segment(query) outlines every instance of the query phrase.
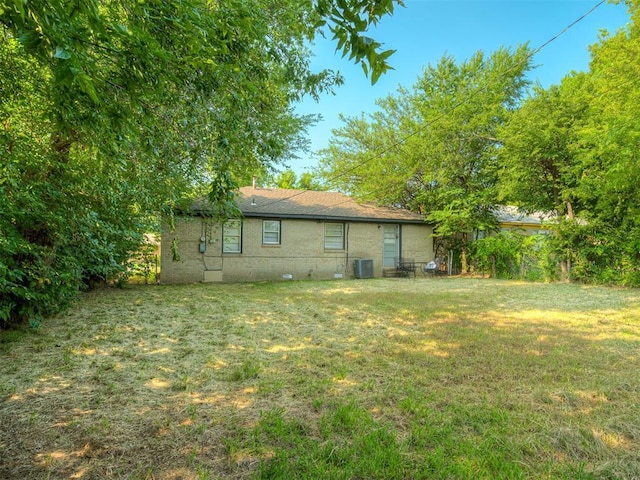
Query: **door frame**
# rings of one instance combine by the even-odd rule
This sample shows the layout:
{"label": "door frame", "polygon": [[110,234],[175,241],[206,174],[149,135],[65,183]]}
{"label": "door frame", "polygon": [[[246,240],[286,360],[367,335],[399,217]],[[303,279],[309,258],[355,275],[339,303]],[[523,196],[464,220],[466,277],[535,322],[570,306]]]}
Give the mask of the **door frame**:
{"label": "door frame", "polygon": [[[396,258],[400,257],[401,253],[402,233],[401,224],[384,224],[382,230],[383,241],[382,250],[382,264],[383,268],[396,268]],[[393,253],[393,257],[387,256],[386,245],[387,245],[386,238],[387,233],[391,227],[394,229],[395,244],[395,248]]]}

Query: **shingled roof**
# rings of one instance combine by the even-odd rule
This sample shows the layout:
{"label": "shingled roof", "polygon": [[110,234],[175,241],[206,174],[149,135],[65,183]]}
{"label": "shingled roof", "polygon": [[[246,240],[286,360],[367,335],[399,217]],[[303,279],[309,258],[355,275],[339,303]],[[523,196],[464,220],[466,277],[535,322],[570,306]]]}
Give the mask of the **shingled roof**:
{"label": "shingled roof", "polygon": [[245,217],[278,218],[291,218],[346,221],[351,220],[386,223],[424,223],[424,217],[404,209],[381,207],[370,204],[358,203],[352,198],[344,194],[336,192],[284,189],[270,189],[250,186],[239,189],[238,205]]}
{"label": "shingled roof", "polygon": [[497,219],[500,224],[507,224],[535,226],[540,226],[544,223],[552,222],[557,218],[557,214],[554,212],[530,212],[528,213],[513,206],[500,206],[495,209],[495,214]]}

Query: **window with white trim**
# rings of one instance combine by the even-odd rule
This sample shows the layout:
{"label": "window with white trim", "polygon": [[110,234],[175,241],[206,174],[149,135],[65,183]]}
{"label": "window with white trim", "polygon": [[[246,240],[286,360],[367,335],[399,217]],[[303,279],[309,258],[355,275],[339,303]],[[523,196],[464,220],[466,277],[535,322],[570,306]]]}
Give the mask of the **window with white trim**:
{"label": "window with white trim", "polygon": [[324,246],[325,250],[344,250],[344,223],[325,223],[324,234]]}
{"label": "window with white trim", "polygon": [[223,253],[241,253],[242,239],[242,224],[241,220],[228,220],[224,223],[223,230]]}
{"label": "window with white trim", "polygon": [[278,220],[263,220],[262,235],[262,245],[279,245],[281,242],[281,222]]}

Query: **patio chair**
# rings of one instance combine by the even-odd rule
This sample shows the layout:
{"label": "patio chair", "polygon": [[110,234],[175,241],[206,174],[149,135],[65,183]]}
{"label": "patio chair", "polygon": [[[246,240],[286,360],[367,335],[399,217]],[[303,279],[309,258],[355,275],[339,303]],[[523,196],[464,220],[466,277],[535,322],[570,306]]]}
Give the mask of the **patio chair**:
{"label": "patio chair", "polygon": [[422,270],[424,275],[430,275],[435,276],[443,273],[442,271],[442,267],[444,263],[444,259],[441,257],[436,257],[435,259],[423,265]]}
{"label": "patio chair", "polygon": [[415,279],[416,276],[416,263],[414,259],[412,259],[401,257],[395,257],[396,265],[396,270],[403,276],[409,277],[412,273]]}

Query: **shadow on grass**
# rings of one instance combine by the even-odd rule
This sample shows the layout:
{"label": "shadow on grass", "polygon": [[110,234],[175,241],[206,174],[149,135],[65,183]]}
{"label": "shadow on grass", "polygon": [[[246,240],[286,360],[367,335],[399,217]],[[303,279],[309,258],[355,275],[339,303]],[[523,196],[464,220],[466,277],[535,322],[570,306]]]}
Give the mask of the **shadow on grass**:
{"label": "shadow on grass", "polygon": [[0,389],[0,446],[3,459],[0,478],[13,478],[283,478],[632,478],[640,476],[640,421],[635,410],[638,387],[634,376],[640,366],[637,292],[572,286],[440,279],[435,281],[326,282],[221,286],[144,287],[91,293],[69,313],[44,326],[39,333],[14,341],[2,353]]}

